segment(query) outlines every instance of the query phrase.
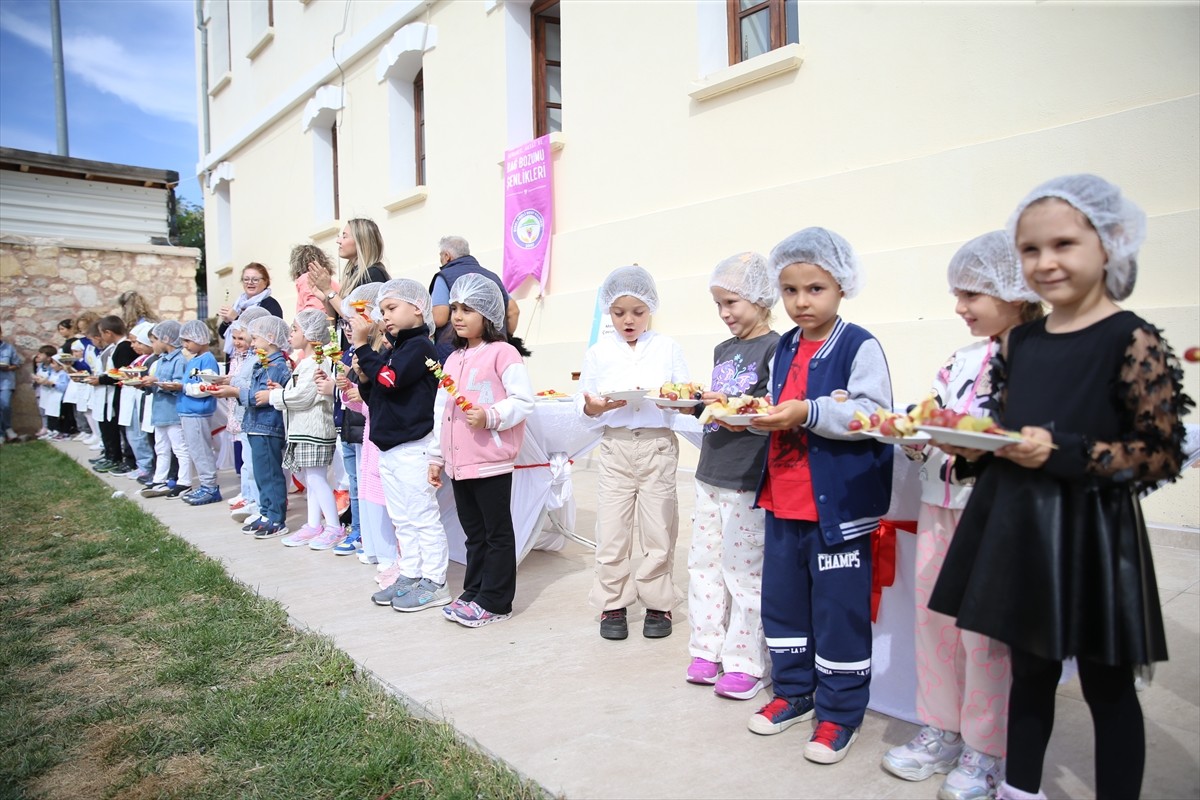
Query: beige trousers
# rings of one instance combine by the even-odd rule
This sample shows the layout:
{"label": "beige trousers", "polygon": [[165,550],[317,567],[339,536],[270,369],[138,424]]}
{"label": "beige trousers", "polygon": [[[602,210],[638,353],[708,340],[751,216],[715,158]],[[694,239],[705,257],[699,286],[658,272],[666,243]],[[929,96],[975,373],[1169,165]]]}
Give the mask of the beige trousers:
{"label": "beige trousers", "polygon": [[[597,539],[595,580],[589,598],[591,604],[602,611],[628,607],[639,599],[647,609],[668,611],[678,602],[672,576],[674,550],[678,534],[679,516],[676,483],[678,444],[675,434],[667,428],[639,429],[607,428],[600,444],[596,535]],[[635,518],[640,536],[640,563],[635,576],[632,568]]]}

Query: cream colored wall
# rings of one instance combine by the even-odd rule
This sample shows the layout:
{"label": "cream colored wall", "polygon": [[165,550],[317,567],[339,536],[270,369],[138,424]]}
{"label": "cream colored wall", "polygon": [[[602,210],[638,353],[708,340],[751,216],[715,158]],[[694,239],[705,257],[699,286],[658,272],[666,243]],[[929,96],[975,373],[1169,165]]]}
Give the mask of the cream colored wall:
{"label": "cream colored wall", "polygon": [[[546,297],[537,301],[528,285],[521,291],[521,332],[536,352],[529,364],[536,386],[569,390],[589,334],[596,286],[610,268],[636,260],[658,275],[664,302],[654,327],[679,339],[697,376],[707,373],[713,345],[726,335],[707,297],[706,274],[721,257],[747,248],[766,252],[787,233],[814,223],[838,230],[858,248],[868,273],[864,295],[844,305],[844,315],[876,332],[889,355],[897,402],[917,400],[945,355],[969,340],[944,287],[944,264],[962,241],[1004,224],[1017,199],[1042,179],[1067,172],[1094,171],[1119,184],[1151,217],[1138,288],[1128,305],[1163,327],[1178,349],[1200,342],[1200,187],[1196,132],[1200,127],[1200,48],[1195,47],[1200,5],[1054,3],[958,4],[800,4],[803,67],[704,102],[692,101],[687,92],[698,78],[700,19],[692,2],[597,3],[567,0],[561,6],[564,54],[565,147],[555,154],[554,266]],[[388,213],[389,126],[384,85],[375,81],[375,50],[344,68],[347,98],[340,129],[342,217],[370,216],[382,227],[392,273],[428,280],[439,235],[462,233],[483,263],[499,270],[503,230],[501,169],[506,130],[505,19],[508,3],[438,2],[418,16],[438,29],[437,46],[424,56],[429,185],[425,202]],[[283,279],[288,248],[312,232],[312,142],[300,129],[299,108],[232,157],[238,175],[232,184],[234,263],[263,260]],[[214,130],[235,131],[248,111],[293,82],[307,52],[327,54],[344,5],[315,0],[307,5],[278,3],[276,38],[253,63],[254,96],[240,94],[238,74],[214,104]],[[1161,514],[1200,525],[1197,493],[1174,487],[1158,496],[1173,501]],[[365,15],[385,4],[351,4],[350,29],[370,24]],[[1188,392],[1200,398],[1200,368],[1185,369]],[[277,280],[276,294],[287,305],[293,295]],[[776,328],[791,327],[777,308]]]}

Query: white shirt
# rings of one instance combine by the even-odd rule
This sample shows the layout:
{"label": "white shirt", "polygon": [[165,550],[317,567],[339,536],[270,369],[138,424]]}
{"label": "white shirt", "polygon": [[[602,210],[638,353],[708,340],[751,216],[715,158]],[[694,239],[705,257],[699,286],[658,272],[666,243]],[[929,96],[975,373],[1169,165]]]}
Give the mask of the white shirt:
{"label": "white shirt", "polygon": [[575,398],[575,408],[585,424],[592,427],[639,428],[670,428],[673,411],[663,411],[648,400],[631,401],[624,407],[590,418],[584,412],[584,393],[597,397],[605,392],[637,389],[656,390],[665,382],[689,382],[689,373],[682,349],[674,340],[651,331],[643,333],[632,348],[616,331],[603,335],[586,353],[580,377],[580,391]]}

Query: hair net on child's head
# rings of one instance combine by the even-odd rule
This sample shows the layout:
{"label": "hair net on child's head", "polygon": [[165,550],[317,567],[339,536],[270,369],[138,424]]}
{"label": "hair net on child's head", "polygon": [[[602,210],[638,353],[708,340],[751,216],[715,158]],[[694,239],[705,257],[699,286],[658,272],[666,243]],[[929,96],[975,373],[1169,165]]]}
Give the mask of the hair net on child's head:
{"label": "hair net on child's head", "polygon": [[745,252],[725,259],[716,266],[710,278],[709,286],[721,288],[738,295],[752,303],[770,309],[778,298],[778,281],[769,268],[765,257],[755,252]]}
{"label": "hair net on child's head", "polygon": [[350,318],[359,314],[359,308],[355,307],[354,303],[365,304],[360,306],[365,313],[370,317],[378,295],[384,283],[374,282],[360,285],[349,293],[342,302],[341,313],[344,318]]}
{"label": "hair net on child's head", "polygon": [[496,283],[483,275],[469,273],[458,278],[451,287],[449,298],[451,304],[458,303],[466,306],[478,312],[492,323],[498,331],[506,332],[506,311],[504,297]]}
{"label": "hair net on child's head", "polygon": [[797,263],[813,264],[828,272],[838,284],[845,297],[849,299],[857,295],[863,285],[863,272],[861,264],[851,245],[841,236],[825,228],[811,227],[792,234],[775,246],[770,255],[770,265],[776,280],[784,268]]}
{"label": "hair net on child's head", "polygon": [[315,309],[306,309],[297,313],[295,320],[295,325],[304,335],[308,341],[322,345],[330,343],[329,322],[323,311]]}
{"label": "hair net on child's head", "polygon": [[253,320],[249,327],[249,331],[252,336],[261,338],[284,351],[289,348],[290,328],[285,321],[272,315]]}
{"label": "hair net on child's head", "polygon": [[212,337],[212,333],[207,324],[203,320],[190,320],[182,324],[179,336],[181,340],[193,342],[201,344],[210,344]]}
{"label": "hair net on child's head", "polygon": [[1008,223],[1008,233],[1015,239],[1017,225],[1023,212],[1036,201],[1048,198],[1057,198],[1065,201],[1084,215],[1096,231],[1108,257],[1106,268],[1106,287],[1109,295],[1115,300],[1123,300],[1131,294],[1136,281],[1137,269],[1136,256],[1146,234],[1146,216],[1142,210],[1122,195],[1120,188],[1097,176],[1088,174],[1060,176],[1038,186],[1021,201]]}
{"label": "hair net on child's head", "polygon": [[1039,298],[1025,283],[1020,261],[1010,236],[1004,230],[987,233],[969,241],[956,252],[949,263],[947,274],[950,290],[985,294],[1009,302],[1019,301],[1038,302]]}
{"label": "hair net on child's head", "polygon": [[137,324],[131,329],[130,333],[138,343],[148,347],[151,343],[149,337],[154,327],[154,323],[144,321]]}
{"label": "hair net on child's head", "polygon": [[655,281],[649,272],[642,267],[634,265],[620,267],[612,271],[603,282],[600,292],[601,307],[608,308],[621,296],[631,296],[645,303],[652,315],[658,311],[659,300]]}
{"label": "hair net on child's head", "polygon": [[155,325],[152,334],[161,341],[168,345],[176,347],[181,346],[181,337],[180,339],[181,326],[179,322],[175,320],[165,320]]}
{"label": "hair net on child's head", "polygon": [[383,284],[379,289],[375,299],[375,309],[386,299],[394,299],[411,304],[421,311],[427,328],[431,333],[434,329],[432,311],[432,301],[428,290],[415,280],[404,278],[390,280]]}
{"label": "hair net on child's head", "polygon": [[271,315],[268,310],[259,306],[252,306],[242,311],[234,324],[241,323],[247,326],[256,319]]}

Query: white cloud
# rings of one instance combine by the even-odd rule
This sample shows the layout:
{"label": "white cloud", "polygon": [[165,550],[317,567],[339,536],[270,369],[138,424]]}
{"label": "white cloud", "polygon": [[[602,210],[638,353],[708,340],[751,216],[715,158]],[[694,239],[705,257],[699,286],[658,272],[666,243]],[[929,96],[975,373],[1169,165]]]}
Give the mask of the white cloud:
{"label": "white cloud", "polygon": [[[144,23],[125,26],[136,46],[136,50],[108,36],[90,33],[63,33],[64,69],[96,88],[138,108],[149,114],[181,122],[194,123],[196,115],[194,62],[190,39],[183,50],[160,47]],[[6,11],[5,5],[0,3],[0,28],[47,53],[51,52],[49,25],[43,27]]]}

